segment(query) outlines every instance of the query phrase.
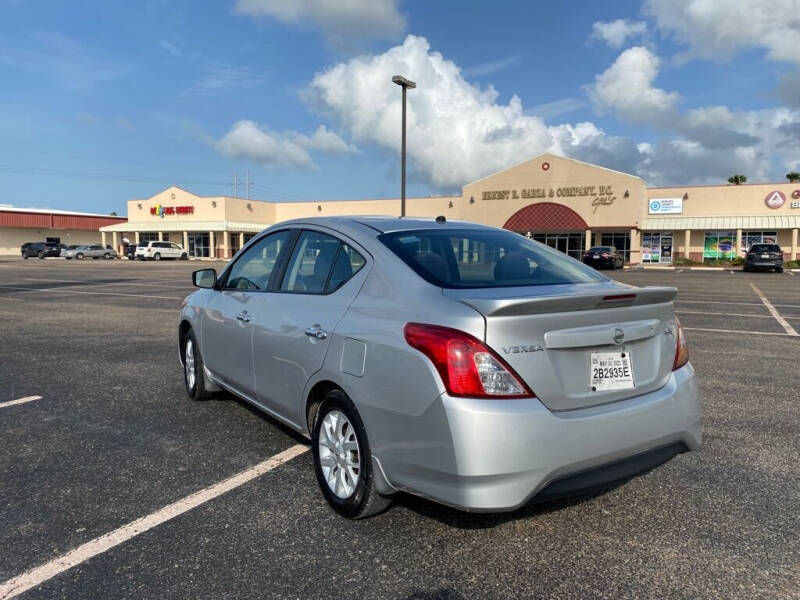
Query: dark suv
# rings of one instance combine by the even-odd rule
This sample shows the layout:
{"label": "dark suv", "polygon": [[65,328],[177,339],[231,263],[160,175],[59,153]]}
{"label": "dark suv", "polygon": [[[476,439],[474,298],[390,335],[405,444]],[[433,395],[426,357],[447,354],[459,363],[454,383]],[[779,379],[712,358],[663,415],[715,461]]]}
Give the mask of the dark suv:
{"label": "dark suv", "polygon": [[26,243],[21,246],[21,254],[24,259],[31,257],[37,257],[41,259],[48,257],[56,257],[60,256],[61,250],[60,244],[53,242],[29,242],[31,243]]}
{"label": "dark suv", "polygon": [[607,268],[616,269],[623,268],[624,262],[624,258],[622,254],[617,251],[616,247],[612,246],[594,246],[584,253],[582,258],[582,262],[597,269],[602,268]]}
{"label": "dark suv", "polygon": [[743,269],[744,271],[748,271],[764,269],[774,269],[779,273],[783,272],[783,253],[779,245],[775,244],[753,244],[747,252]]}

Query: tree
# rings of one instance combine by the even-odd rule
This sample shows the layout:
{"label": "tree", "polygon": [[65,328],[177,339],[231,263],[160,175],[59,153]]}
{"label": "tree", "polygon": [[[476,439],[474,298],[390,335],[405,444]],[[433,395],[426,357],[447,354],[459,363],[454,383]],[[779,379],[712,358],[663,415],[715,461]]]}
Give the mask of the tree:
{"label": "tree", "polygon": [[739,174],[735,174],[728,178],[728,181],[730,184],[737,185],[745,183],[747,181],[747,177],[745,175]]}
{"label": "tree", "polygon": [[800,173],[793,171],[786,174],[786,177],[790,183],[793,183],[800,182]]}
{"label": "tree", "polygon": [[113,210],[110,214],[110,216],[118,216],[116,212],[114,211]]}

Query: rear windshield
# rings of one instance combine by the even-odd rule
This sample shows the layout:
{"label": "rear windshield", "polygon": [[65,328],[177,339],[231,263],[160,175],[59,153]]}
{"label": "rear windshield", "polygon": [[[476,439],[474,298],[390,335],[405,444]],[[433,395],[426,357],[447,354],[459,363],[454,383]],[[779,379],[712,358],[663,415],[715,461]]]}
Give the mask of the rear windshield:
{"label": "rear windshield", "polygon": [[586,283],[605,281],[605,277],[564,254],[513,232],[498,230],[462,229],[408,231],[383,234],[378,238],[423,278],[435,285],[448,288],[484,288]]}
{"label": "rear windshield", "polygon": [[604,246],[602,247],[594,247],[590,248],[589,252],[605,252],[607,253],[612,251],[611,247],[608,247]]}
{"label": "rear windshield", "polygon": [[780,252],[780,247],[775,244],[754,244],[750,249],[751,252]]}

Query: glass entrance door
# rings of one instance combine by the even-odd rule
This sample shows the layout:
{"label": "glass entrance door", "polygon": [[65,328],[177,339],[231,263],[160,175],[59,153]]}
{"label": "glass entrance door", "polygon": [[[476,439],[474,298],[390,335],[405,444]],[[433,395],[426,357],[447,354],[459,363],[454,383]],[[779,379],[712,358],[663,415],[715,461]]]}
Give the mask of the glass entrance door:
{"label": "glass entrance door", "polygon": [[197,257],[209,257],[209,233],[189,233],[188,236],[189,252],[190,256]]}
{"label": "glass entrance door", "polygon": [[585,233],[568,233],[534,233],[530,236],[536,241],[543,243],[574,258],[580,260],[585,249]]}
{"label": "glass entrance door", "polygon": [[672,232],[649,232],[642,235],[642,262],[647,263],[654,263],[669,264],[672,262],[673,242],[673,236]]}

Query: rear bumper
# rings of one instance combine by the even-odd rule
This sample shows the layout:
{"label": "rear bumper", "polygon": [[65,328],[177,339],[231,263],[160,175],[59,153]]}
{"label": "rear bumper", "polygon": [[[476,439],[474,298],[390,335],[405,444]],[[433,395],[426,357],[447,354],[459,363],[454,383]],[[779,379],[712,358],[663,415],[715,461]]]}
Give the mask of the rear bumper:
{"label": "rear bumper", "polygon": [[428,465],[381,459],[390,482],[398,487],[465,510],[495,512],[513,510],[531,501],[549,500],[629,477],[665,462],[681,451],[699,449],[701,442],[701,409],[693,368],[688,365],[672,374],[667,385],[654,392],[612,404],[557,413],[549,410],[537,400],[477,400],[440,396],[441,407],[427,413],[446,418],[446,427],[437,429],[449,432],[449,439],[440,441],[439,450],[452,449],[449,469],[433,469]]}

